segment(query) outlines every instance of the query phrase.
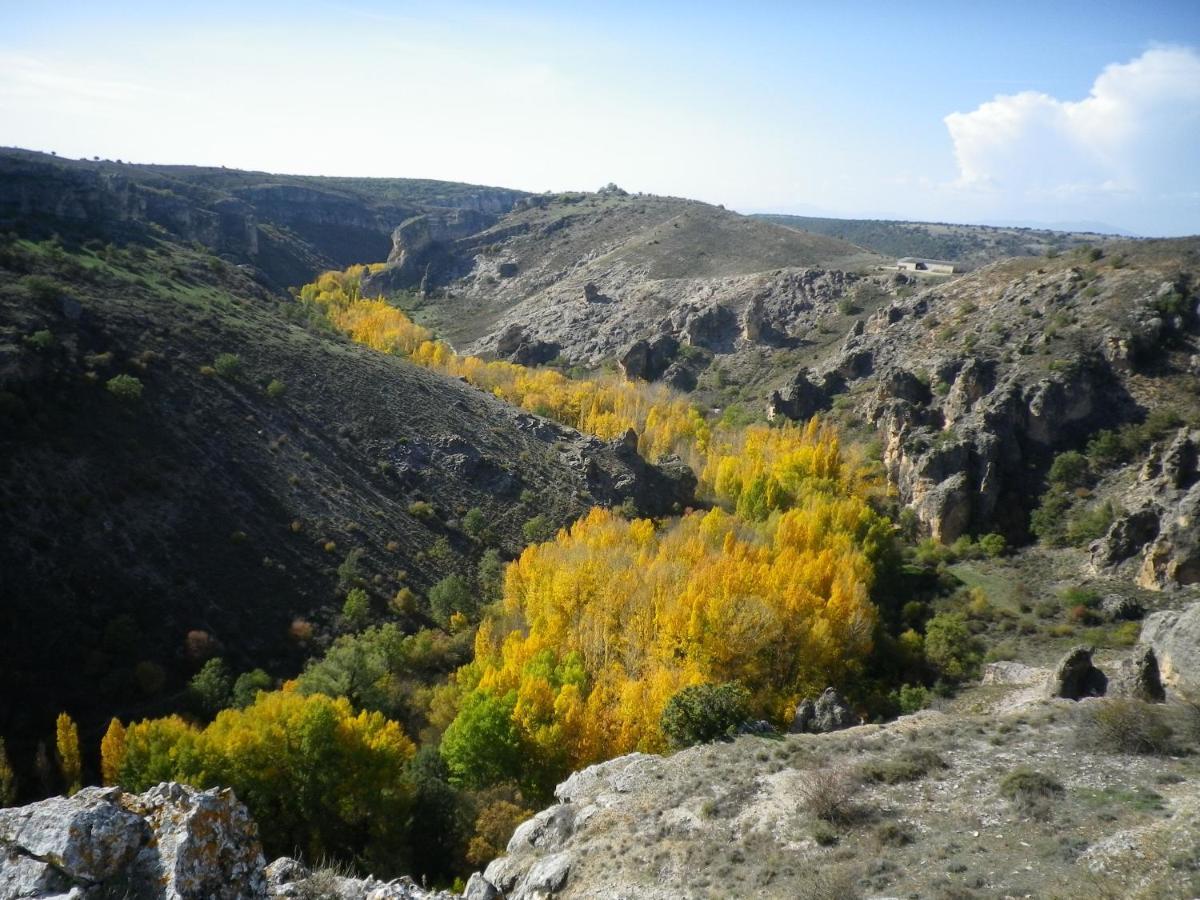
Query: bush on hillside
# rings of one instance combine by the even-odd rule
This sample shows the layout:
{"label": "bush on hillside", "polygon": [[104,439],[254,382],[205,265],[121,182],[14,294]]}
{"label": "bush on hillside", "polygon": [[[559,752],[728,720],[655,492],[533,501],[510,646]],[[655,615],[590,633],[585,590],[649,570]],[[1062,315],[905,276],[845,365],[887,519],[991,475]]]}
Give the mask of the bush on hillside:
{"label": "bush on hillside", "polygon": [[702,684],[686,687],[670,698],[663,710],[660,721],[663,733],[674,747],[680,748],[732,737],[740,726],[748,721],[750,693],[736,681],[721,684]]}

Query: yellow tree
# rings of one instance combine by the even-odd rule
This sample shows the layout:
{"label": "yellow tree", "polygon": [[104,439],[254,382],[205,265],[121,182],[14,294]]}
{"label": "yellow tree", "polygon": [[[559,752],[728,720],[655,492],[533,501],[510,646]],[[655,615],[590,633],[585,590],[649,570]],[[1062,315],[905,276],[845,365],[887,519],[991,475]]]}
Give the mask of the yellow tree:
{"label": "yellow tree", "polygon": [[60,771],[67,794],[72,795],[81,789],[82,767],[77,726],[67,713],[59,713],[56,723],[56,747]]}
{"label": "yellow tree", "polygon": [[103,784],[108,785],[114,785],[119,784],[121,767],[125,756],[126,738],[126,730],[120,720],[115,717],[111,721],[100,745],[101,755],[101,769]]}
{"label": "yellow tree", "polygon": [[0,807],[10,806],[16,801],[16,779],[7,754],[4,740],[0,737]]}

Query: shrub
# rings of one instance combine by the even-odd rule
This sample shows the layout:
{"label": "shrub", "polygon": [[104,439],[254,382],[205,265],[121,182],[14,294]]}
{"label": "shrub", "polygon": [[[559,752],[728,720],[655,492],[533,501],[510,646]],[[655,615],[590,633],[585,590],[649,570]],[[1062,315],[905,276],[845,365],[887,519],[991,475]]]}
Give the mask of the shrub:
{"label": "shrub", "polygon": [[421,500],[417,500],[410,503],[408,507],[409,514],[421,520],[428,520],[434,517],[434,507],[428,502]]}
{"label": "shrub", "polygon": [[140,401],[143,391],[143,384],[137,377],[126,374],[118,374],[106,382],[106,390],[121,401],[130,403]]}
{"label": "shrub", "polygon": [[988,533],[980,537],[977,542],[977,545],[984,555],[990,558],[997,558],[1004,555],[1007,549],[1007,542],[1003,535],[996,533]]}
{"label": "shrub", "polygon": [[1112,501],[1107,500],[1072,516],[1066,528],[1065,541],[1072,546],[1083,546],[1105,535],[1113,523],[1122,512]]}
{"label": "shrub", "polygon": [[904,749],[896,757],[884,759],[879,758],[863,764],[859,768],[859,774],[863,781],[888,784],[895,784],[919,780],[933,771],[947,768],[947,763],[934,751],[927,749]]}
{"label": "shrub", "polygon": [[1143,702],[1129,699],[1113,698],[1089,705],[1090,709],[1078,721],[1078,735],[1085,744],[1104,751],[1127,754],[1168,755],[1173,751],[1173,731],[1166,722],[1161,709]]}
{"label": "shrub", "polygon": [[216,357],[212,365],[215,372],[223,378],[230,379],[236,378],[241,374],[242,368],[242,360],[237,354],[229,353],[222,353]]}
{"label": "shrub", "polygon": [[806,812],[814,818],[835,825],[848,825],[857,818],[858,811],[852,801],[859,787],[859,781],[849,772],[839,769],[819,769],[810,772],[806,781],[800,788],[801,803]]}
{"label": "shrub", "polygon": [[1004,798],[1008,799],[1019,812],[1040,819],[1048,818],[1051,810],[1051,802],[1064,794],[1064,789],[1061,783],[1052,777],[1039,772],[1024,768],[1018,768],[1008,773],[1000,782],[999,792]]}
{"label": "shrub", "polygon": [[278,379],[272,379],[266,387],[265,392],[268,397],[272,399],[277,399],[285,393],[286,389],[285,383]]}
{"label": "shrub", "polygon": [[530,817],[532,811],[508,800],[500,799],[483,807],[476,818],[474,825],[474,834],[470,840],[466,855],[467,861],[473,865],[483,867],[504,853],[506,846],[516,827]]}
{"label": "shrub", "polygon": [[928,689],[922,685],[916,684],[904,684],[899,690],[897,696],[898,705],[902,714],[911,714],[925,708],[929,704],[930,696]]}
{"label": "shrub", "polygon": [[1053,461],[1048,474],[1049,483],[1066,489],[1070,489],[1082,486],[1087,483],[1090,473],[1088,459],[1083,454],[1076,451],[1067,451],[1058,455]]}
{"label": "shrub", "polygon": [[55,345],[55,339],[53,333],[47,329],[42,329],[24,337],[23,342],[32,349],[41,352],[49,349]]}
{"label": "shrub", "polygon": [[728,682],[720,684],[700,684],[687,687],[672,696],[661,713],[660,724],[663,733],[674,747],[681,748],[731,737],[749,718],[749,692],[739,682]]}
{"label": "shrub", "polygon": [[875,831],[875,838],[881,846],[892,847],[902,847],[912,843],[915,839],[913,832],[909,827],[903,824],[894,822],[887,822],[877,827]]}

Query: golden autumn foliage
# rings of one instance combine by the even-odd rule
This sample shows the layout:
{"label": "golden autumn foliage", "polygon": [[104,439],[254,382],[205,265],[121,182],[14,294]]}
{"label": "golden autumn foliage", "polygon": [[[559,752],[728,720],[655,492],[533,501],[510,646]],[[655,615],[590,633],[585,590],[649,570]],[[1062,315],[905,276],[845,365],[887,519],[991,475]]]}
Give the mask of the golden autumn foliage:
{"label": "golden autumn foliage", "polygon": [[572,379],[557,371],[457,355],[380,298],[361,297],[362,266],[327,274],[301,292],[302,300],[321,305],[332,322],[356,340],[469,383],[513,404],[608,440],[636,430],[639,452],[651,461],[676,453],[697,472],[700,493],[718,506],[658,525],[596,509],[549,542],[529,547],[507,572],[502,613],[485,618],[476,636],[475,657],[438,696],[443,707],[451,700],[459,712],[446,729],[441,751],[458,782],[477,786],[509,776],[539,791],[568,769],[633,750],[664,750],[659,716],[670,697],[691,684],[737,681],[748,687],[757,714],[782,722],[800,697],[855,677],[870,651],[877,613],[868,596],[875,561],[893,528],[867,501],[880,487],[868,468],[845,455],[834,427],[819,422],[741,428],[709,423],[686,399],[661,386],[612,378]]}
{"label": "golden autumn foliage", "polygon": [[496,697],[516,694],[512,716],[524,744],[569,769],[634,749],[656,752],[665,748],[658,720],[669,697],[690,684],[738,680],[750,689],[758,713],[781,721],[800,698],[853,674],[870,649],[876,613],[868,598],[872,567],[856,541],[874,526],[876,517],[860,499],[811,496],[757,527],[721,510],[690,513],[661,531],[649,520],[630,521],[598,508],[547,543],[528,547],[507,572],[504,605],[507,621],[486,620],[476,636],[475,690]]}
{"label": "golden autumn foliage", "polygon": [[164,780],[177,780],[203,787],[215,785],[232,786],[258,820],[266,844],[275,852],[290,852],[298,847],[316,860],[327,854],[349,857],[359,852],[385,862],[399,852],[406,836],[404,820],[411,805],[411,791],[404,769],[416,750],[399,725],[377,712],[355,711],[348,700],[288,690],[259,693],[254,703],[244,709],[226,709],[202,730],[175,716],[131,723],[125,730],[125,752],[119,769],[121,786],[138,791]]}
{"label": "golden autumn foliage", "polygon": [[79,742],[78,728],[70,716],[64,712],[59,714],[56,721],[56,748],[59,767],[66,793],[71,795],[79,791],[82,786],[82,765]]}
{"label": "golden autumn foliage", "polygon": [[590,380],[574,380],[554,370],[531,368],[504,361],[488,361],[472,356],[460,356],[381,298],[364,298],[361,294],[361,277],[378,267],[352,266],[344,272],[327,272],[300,290],[300,299],[319,308],[334,326],[356,341],[384,352],[402,355],[423,366],[465,381],[514,405],[604,439],[616,439],[633,428],[639,435],[639,451],[649,459],[657,459],[689,446],[703,447],[709,429],[698,411],[681,398],[662,387],[630,382],[614,377]]}
{"label": "golden autumn foliage", "polygon": [[100,749],[101,755],[101,770],[102,780],[105,785],[114,785],[119,784],[121,767],[123,762],[125,753],[126,731],[120,720],[113,717],[101,741]]}

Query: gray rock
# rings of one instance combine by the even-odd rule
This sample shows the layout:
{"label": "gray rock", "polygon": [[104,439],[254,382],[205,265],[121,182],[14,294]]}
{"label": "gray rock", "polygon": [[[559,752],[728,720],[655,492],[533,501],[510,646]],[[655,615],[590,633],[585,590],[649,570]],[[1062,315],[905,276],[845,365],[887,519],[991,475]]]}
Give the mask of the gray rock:
{"label": "gray rock", "polygon": [[984,665],[980,682],[985,685],[993,684],[998,685],[1027,685],[1037,683],[1048,675],[1047,670],[1011,661],[995,661]]}
{"label": "gray rock", "polygon": [[466,885],[463,895],[464,900],[498,900],[502,896],[495,886],[488,882],[481,873],[476,872],[472,874]]}
{"label": "gray rock", "polygon": [[541,858],[531,867],[522,884],[518,896],[533,896],[558,893],[566,885],[573,860],[569,852],[560,852],[549,856]]}
{"label": "gray rock", "polygon": [[767,406],[767,416],[770,421],[781,416],[794,421],[806,421],[817,413],[829,408],[831,400],[824,388],[811,380],[807,369],[801,368],[784,388],[771,393]]}
{"label": "gray rock", "polygon": [[[117,788],[88,787],[71,797],[55,797],[23,807],[0,810],[0,841],[15,849],[20,856],[37,858],[51,864],[70,881],[101,882],[114,878],[128,866],[150,836],[145,821],[118,805],[123,793]],[[2,883],[6,866],[0,863],[0,883]]]}
{"label": "gray rock", "polygon": [[1153,648],[1146,646],[1136,651],[1116,668],[1108,686],[1108,695],[1123,697],[1154,703],[1166,702],[1165,692],[1160,676],[1159,666]]}
{"label": "gray rock", "polygon": [[1090,548],[1092,566],[1097,569],[1116,564],[1141,552],[1159,533],[1161,510],[1156,507],[1149,506],[1132,513],[1124,515],[1115,520],[1105,535],[1093,543]]}
{"label": "gray rock", "polygon": [[1074,700],[1105,695],[1108,684],[1107,676],[1092,664],[1093,647],[1077,646],[1068,652],[1055,667],[1047,686],[1048,697]]}
{"label": "gray rock", "polygon": [[815,702],[808,698],[801,701],[797,708],[789,732],[794,733],[827,733],[861,724],[861,720],[846,703],[833,687],[828,687]]}
{"label": "gray rock", "polygon": [[268,865],[264,871],[269,884],[272,888],[310,878],[311,871],[297,860],[287,857],[281,857]]}
{"label": "gray rock", "polygon": [[507,846],[507,852],[511,854],[527,847],[554,849],[562,846],[572,833],[575,821],[576,807],[569,803],[562,803],[548,808],[522,823],[516,828]]}
{"label": "gray rock", "polygon": [[1140,638],[1140,643],[1153,649],[1160,667],[1161,678],[1169,686],[1181,693],[1194,698],[1200,698],[1200,603],[1196,603],[1181,611],[1173,610],[1153,613],[1146,618]]}
{"label": "gray rock", "polygon": [[86,788],[71,797],[56,797],[20,808],[0,810],[0,841],[5,849],[0,862],[0,898],[60,896],[78,891],[87,896],[129,896],[147,900],[252,900],[267,897],[267,882],[255,824],[229,789],[201,791],[177,783],[163,783],[141,795],[127,794],[116,788]]}

